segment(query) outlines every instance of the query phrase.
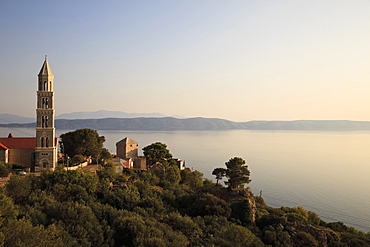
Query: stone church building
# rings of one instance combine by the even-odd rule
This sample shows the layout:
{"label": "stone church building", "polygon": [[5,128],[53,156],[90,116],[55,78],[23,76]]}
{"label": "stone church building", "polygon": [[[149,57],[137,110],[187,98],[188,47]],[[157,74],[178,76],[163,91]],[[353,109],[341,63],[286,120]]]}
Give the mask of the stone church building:
{"label": "stone church building", "polygon": [[125,137],[125,138],[116,143],[116,151],[117,155],[120,159],[120,163],[127,168],[136,168],[144,170],[146,169],[146,158],[143,156],[138,156],[138,143],[131,139],[127,137]]}
{"label": "stone church building", "polygon": [[38,76],[37,106],[36,109],[36,137],[15,137],[11,134],[6,138],[0,138],[0,161],[13,164],[20,164],[30,168],[33,171],[37,172],[46,169],[52,170],[56,167],[57,161],[57,146],[58,142],[55,136],[54,119],[55,114],[54,105],[54,93],[53,88],[54,78],[46,57]]}

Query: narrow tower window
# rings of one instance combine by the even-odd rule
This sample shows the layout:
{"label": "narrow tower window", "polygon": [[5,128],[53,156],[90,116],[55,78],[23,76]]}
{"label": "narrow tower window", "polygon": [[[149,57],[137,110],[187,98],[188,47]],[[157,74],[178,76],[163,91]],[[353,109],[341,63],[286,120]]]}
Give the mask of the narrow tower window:
{"label": "narrow tower window", "polygon": [[44,137],[42,137],[41,140],[41,147],[44,147],[45,143],[44,145]]}
{"label": "narrow tower window", "polygon": [[49,107],[49,99],[47,98],[43,98],[42,101],[42,108],[44,109],[48,109]]}
{"label": "narrow tower window", "polygon": [[48,119],[49,121],[48,116],[42,116],[42,126],[43,128],[47,128],[48,126]]}
{"label": "narrow tower window", "polygon": [[45,147],[49,147],[49,139],[47,136],[45,139]]}
{"label": "narrow tower window", "polygon": [[48,89],[48,85],[47,81],[44,81],[44,91],[47,91]]}

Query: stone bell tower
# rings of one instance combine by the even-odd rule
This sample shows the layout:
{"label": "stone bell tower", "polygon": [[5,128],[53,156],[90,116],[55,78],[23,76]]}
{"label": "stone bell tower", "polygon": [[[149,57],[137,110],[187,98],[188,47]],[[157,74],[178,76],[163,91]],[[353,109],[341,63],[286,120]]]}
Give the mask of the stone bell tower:
{"label": "stone bell tower", "polygon": [[45,55],[45,60],[40,71],[38,75],[37,107],[36,112],[36,137],[35,160],[35,170],[36,172],[47,169],[53,170],[57,163],[57,142],[55,137],[54,118],[55,111],[54,108],[54,101],[53,82],[54,78],[47,60],[47,58]]}

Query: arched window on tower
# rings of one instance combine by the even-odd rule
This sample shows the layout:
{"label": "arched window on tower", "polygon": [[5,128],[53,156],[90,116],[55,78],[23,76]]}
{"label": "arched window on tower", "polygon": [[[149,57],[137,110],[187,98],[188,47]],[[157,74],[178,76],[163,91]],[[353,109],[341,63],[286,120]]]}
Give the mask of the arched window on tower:
{"label": "arched window on tower", "polygon": [[42,101],[42,108],[44,109],[48,109],[49,107],[49,99],[47,98],[43,98]]}
{"label": "arched window on tower", "polygon": [[45,141],[43,136],[41,139],[41,147],[44,147],[45,145]]}
{"label": "arched window on tower", "polygon": [[49,147],[49,138],[47,137],[45,137],[45,147]]}
{"label": "arched window on tower", "polygon": [[49,121],[48,116],[42,116],[42,126],[43,128],[47,128],[48,126],[48,119]]}
{"label": "arched window on tower", "polygon": [[47,81],[44,81],[44,91],[48,91],[48,85]]}

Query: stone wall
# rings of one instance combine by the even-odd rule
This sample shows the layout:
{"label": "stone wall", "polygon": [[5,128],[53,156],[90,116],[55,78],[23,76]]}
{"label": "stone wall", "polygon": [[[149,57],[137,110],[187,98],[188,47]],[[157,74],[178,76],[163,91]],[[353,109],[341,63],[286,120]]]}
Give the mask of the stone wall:
{"label": "stone wall", "polygon": [[8,163],[8,150],[4,149],[1,149],[0,147],[0,162]]}
{"label": "stone wall", "polygon": [[33,157],[34,155],[34,149],[10,149],[8,153],[8,163],[15,164],[19,164],[27,167],[31,167],[33,163],[34,159]]}
{"label": "stone wall", "polygon": [[142,170],[146,170],[146,158],[144,156],[141,156],[134,158],[134,168],[140,169]]}
{"label": "stone wall", "polygon": [[127,137],[122,140],[116,143],[116,150],[117,156],[123,159],[125,159],[134,158],[138,156],[138,143],[131,139]]}
{"label": "stone wall", "polygon": [[63,169],[68,170],[77,170],[79,168],[86,167],[89,163],[86,161],[78,165],[71,167],[66,168],[68,167],[66,167]]}

